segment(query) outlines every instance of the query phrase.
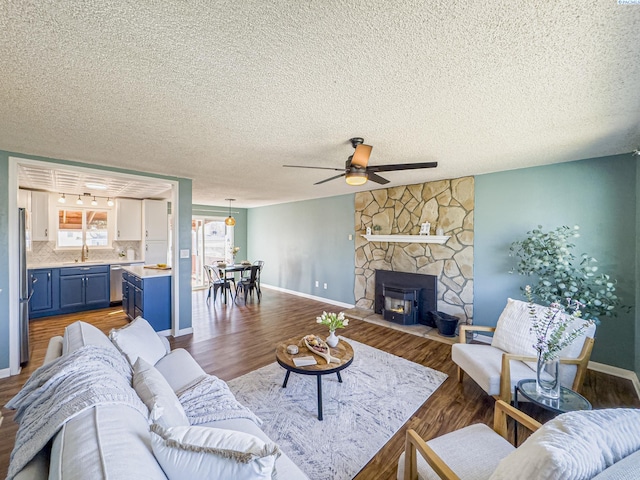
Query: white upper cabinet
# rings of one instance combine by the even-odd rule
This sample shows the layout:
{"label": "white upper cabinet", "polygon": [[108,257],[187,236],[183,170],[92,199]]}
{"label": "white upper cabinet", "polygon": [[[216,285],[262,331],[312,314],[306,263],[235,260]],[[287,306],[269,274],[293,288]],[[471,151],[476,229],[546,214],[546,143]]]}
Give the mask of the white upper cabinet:
{"label": "white upper cabinet", "polygon": [[115,241],[138,241],[142,240],[142,201],[134,199],[116,198],[116,230]]}
{"label": "white upper cabinet", "polygon": [[32,237],[32,241],[50,241],[50,229],[49,220],[50,218],[49,203],[50,192],[31,191],[31,215]]}
{"label": "white upper cabinet", "polygon": [[23,189],[19,189],[18,192],[18,206],[19,208],[23,208],[29,211],[31,211],[31,191],[29,190]]}
{"label": "white upper cabinet", "polygon": [[168,204],[166,200],[143,200],[144,230],[144,241],[162,241],[166,242],[168,239]]}

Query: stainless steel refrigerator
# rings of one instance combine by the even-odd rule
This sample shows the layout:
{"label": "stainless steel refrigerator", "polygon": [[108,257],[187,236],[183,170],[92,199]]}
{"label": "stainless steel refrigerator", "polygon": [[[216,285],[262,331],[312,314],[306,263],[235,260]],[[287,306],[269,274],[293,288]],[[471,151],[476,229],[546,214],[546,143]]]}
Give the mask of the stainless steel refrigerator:
{"label": "stainless steel refrigerator", "polygon": [[19,324],[20,346],[20,362],[22,366],[29,361],[30,352],[29,337],[29,301],[33,292],[32,284],[29,278],[27,268],[26,251],[27,247],[26,240],[26,213],[24,208],[19,208],[19,293],[20,297],[19,304]]}

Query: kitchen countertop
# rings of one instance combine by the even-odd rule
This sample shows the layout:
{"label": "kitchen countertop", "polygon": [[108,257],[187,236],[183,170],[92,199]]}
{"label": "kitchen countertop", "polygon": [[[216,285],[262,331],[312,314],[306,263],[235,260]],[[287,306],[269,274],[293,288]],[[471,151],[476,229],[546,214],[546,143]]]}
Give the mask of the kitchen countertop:
{"label": "kitchen countertop", "polygon": [[60,268],[86,266],[118,265],[144,264],[144,260],[135,260],[99,261],[90,261],[84,262],[60,262],[38,263],[29,263],[26,269]]}
{"label": "kitchen countertop", "polygon": [[160,277],[171,276],[173,270],[169,269],[161,270],[148,268],[144,268],[144,266],[140,265],[135,265],[133,266],[124,266],[122,269],[142,279]]}

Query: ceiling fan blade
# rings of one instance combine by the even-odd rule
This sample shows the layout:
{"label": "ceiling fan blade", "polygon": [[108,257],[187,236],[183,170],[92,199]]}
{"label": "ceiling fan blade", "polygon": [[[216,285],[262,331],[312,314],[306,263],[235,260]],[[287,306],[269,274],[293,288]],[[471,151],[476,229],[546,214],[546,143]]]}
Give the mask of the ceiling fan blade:
{"label": "ceiling fan blade", "polygon": [[389,183],[389,180],[386,179],[372,172],[368,172],[368,180],[371,181],[375,182],[382,185]]}
{"label": "ceiling fan blade", "polygon": [[356,147],[353,155],[351,161],[351,165],[363,168],[365,168],[368,164],[372,149],[372,146],[363,144],[356,145]]}
{"label": "ceiling fan blade", "polygon": [[283,165],[283,167],[298,168],[320,169],[329,170],[339,171],[343,171],[345,169],[343,168],[339,168],[323,167],[309,166]]}
{"label": "ceiling fan blade", "polygon": [[346,175],[346,173],[342,173],[342,174],[334,176],[318,182],[314,183],[314,185],[318,185],[335,179],[342,177]]}
{"label": "ceiling fan blade", "polygon": [[379,172],[392,171],[405,170],[427,168],[433,168],[437,167],[438,163],[436,162],[426,162],[422,163],[393,164],[367,167],[367,172]]}

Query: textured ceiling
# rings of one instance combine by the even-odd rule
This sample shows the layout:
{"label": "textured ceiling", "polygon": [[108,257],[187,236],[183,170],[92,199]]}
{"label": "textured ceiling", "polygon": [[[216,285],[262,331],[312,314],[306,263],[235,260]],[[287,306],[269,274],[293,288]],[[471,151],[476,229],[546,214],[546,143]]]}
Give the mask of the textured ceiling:
{"label": "textured ceiling", "polygon": [[615,0],[475,1],[436,0],[208,1],[159,2],[111,0],[2,0],[0,10],[0,149],[192,178],[194,203],[225,205],[224,198],[237,198],[236,207],[256,206],[378,188],[376,183],[353,189],[339,179],[316,187],[311,184],[332,174],[321,170],[281,168],[282,164],[341,167],[352,150],[347,139],[358,135],[374,146],[370,164],[439,161],[438,169],[387,173],[391,186],[629,152],[640,145],[640,5],[617,5]]}

